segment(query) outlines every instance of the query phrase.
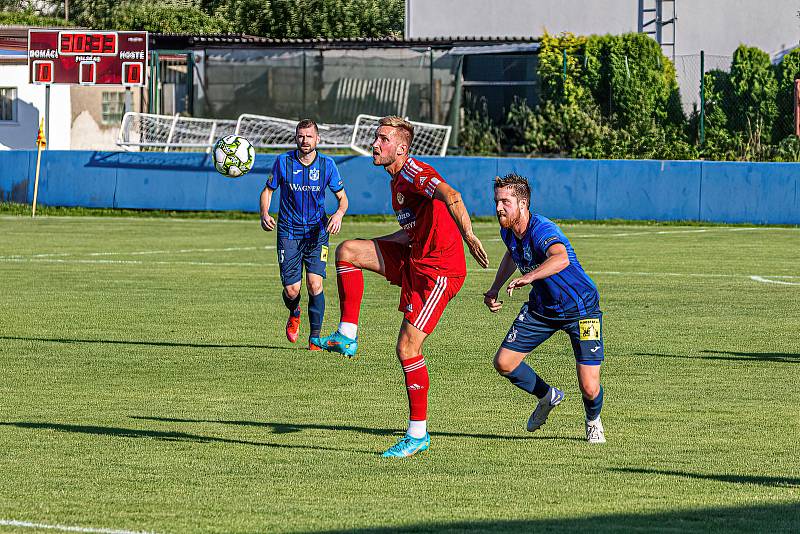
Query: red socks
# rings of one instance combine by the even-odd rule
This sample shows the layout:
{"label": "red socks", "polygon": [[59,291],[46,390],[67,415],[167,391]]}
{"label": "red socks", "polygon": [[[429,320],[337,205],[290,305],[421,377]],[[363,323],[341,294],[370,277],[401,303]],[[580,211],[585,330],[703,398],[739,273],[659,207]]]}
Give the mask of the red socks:
{"label": "red socks", "polygon": [[359,319],[360,307],[364,291],[364,280],[362,271],[349,262],[341,261],[336,261],[337,279],[340,301],[340,310],[341,316],[340,321],[357,325]]}
{"label": "red socks", "polygon": [[409,402],[410,415],[409,418],[412,421],[424,421],[427,417],[427,406],[429,383],[429,374],[422,354],[400,362],[405,376],[405,381]]}

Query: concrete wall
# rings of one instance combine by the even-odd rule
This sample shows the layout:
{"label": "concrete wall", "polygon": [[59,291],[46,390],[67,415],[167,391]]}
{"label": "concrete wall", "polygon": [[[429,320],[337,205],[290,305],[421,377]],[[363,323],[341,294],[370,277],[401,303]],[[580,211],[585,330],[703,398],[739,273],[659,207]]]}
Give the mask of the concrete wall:
{"label": "concrete wall", "polygon": [[[492,178],[513,171],[528,177],[533,188],[533,210],[553,218],[593,220],[611,219],[694,220],[737,223],[800,224],[800,164],[679,161],[606,161],[504,158],[425,158],[461,193],[471,214],[494,215]],[[138,153],[71,151],[46,151],[43,155],[38,201],[43,204],[73,206],[184,210],[229,210],[258,211],[258,197],[276,156],[259,155],[253,172],[239,179],[228,179],[216,173],[204,153]],[[367,157],[335,157],[349,194],[351,214],[392,213],[387,174]],[[0,152],[0,200],[31,202],[36,151]],[[337,202],[328,194],[328,211],[334,211]],[[278,195],[274,196],[272,211],[277,209]]]}
{"label": "concrete wall", "polygon": [[[28,64],[4,64],[0,69],[0,87],[17,87],[17,121],[13,122],[0,121],[0,150],[9,150],[32,149],[36,147],[36,141],[40,118],[44,116],[45,106],[45,86],[28,84]],[[48,147],[61,150],[70,148],[70,120],[71,110],[69,86],[51,86],[49,132]]]}
{"label": "concrete wall", "polygon": [[[639,0],[497,0],[490,2],[482,0],[406,0],[406,36],[410,38],[449,36],[509,36],[536,37],[547,31],[552,34],[567,31],[578,34],[615,34],[637,31]],[[676,0],[677,22],[675,55],[696,54],[702,49],[711,55],[731,55],[739,44],[757,46],[774,57],[782,51],[797,46],[800,41],[800,24],[797,17],[798,5],[794,0],[771,0],[767,2],[755,2],[751,0]],[[672,30],[666,29],[670,38]]]}
{"label": "concrete wall", "polygon": [[[69,86],[72,105],[70,148],[74,150],[119,150],[116,140],[122,123],[105,124],[102,119],[102,97],[104,92],[117,93],[125,93],[125,88],[111,86],[105,87],[83,86]],[[141,90],[135,86],[131,91],[132,111],[143,111],[141,99]]]}

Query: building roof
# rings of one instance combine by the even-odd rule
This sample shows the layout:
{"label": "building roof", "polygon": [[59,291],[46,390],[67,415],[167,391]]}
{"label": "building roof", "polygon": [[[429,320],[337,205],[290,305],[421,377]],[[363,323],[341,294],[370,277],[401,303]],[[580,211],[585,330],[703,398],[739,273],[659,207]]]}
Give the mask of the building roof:
{"label": "building roof", "polygon": [[[405,39],[397,37],[369,38],[342,38],[332,39],[326,38],[304,39],[276,38],[239,34],[164,34],[150,33],[150,48],[156,50],[185,50],[211,47],[226,48],[235,47],[258,48],[298,48],[321,49],[384,48],[442,48],[488,46],[507,44],[538,43],[538,39],[533,37],[468,37],[458,36],[450,37]],[[27,51],[28,30],[35,27],[21,26],[0,26],[0,50],[12,50]],[[85,29],[72,27],[63,29],[78,30]]]}
{"label": "building roof", "polygon": [[472,46],[539,42],[535,37],[450,37],[407,39],[396,37],[370,38],[338,38],[334,39],[324,38],[306,39],[276,38],[246,35],[214,34],[202,35],[172,34],[152,34],[150,43],[154,49],[186,49],[212,47],[224,48],[234,46],[252,48],[303,48],[320,49],[343,48],[449,48],[457,46]]}

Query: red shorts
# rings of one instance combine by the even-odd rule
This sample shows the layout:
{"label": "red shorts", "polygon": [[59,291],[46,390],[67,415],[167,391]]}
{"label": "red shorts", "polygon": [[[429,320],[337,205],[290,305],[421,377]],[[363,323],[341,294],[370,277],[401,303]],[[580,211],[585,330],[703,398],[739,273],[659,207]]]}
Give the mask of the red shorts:
{"label": "red shorts", "polygon": [[390,241],[375,240],[383,258],[386,279],[391,283],[401,287],[399,310],[404,312],[404,317],[415,327],[427,334],[431,334],[441,317],[448,302],[456,295],[463,285],[465,277],[461,276],[435,276],[414,270],[409,260],[411,247]]}

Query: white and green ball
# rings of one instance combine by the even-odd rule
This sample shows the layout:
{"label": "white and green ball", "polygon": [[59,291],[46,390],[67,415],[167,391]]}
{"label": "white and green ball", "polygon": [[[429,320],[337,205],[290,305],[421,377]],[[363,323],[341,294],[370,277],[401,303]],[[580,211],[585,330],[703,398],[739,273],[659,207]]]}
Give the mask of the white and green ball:
{"label": "white and green ball", "polygon": [[233,178],[239,177],[245,174],[251,170],[255,161],[255,150],[249,141],[243,137],[233,135],[229,135],[219,139],[214,146],[213,153],[215,169],[222,175]]}

